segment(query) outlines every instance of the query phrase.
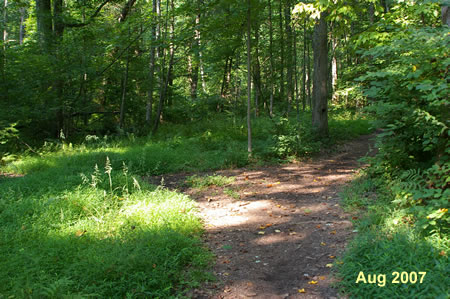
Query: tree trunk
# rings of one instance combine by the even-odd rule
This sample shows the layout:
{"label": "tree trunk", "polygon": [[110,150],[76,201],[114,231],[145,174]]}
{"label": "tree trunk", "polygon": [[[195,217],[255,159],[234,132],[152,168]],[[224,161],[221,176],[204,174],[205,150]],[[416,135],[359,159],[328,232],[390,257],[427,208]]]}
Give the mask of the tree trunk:
{"label": "tree trunk", "polygon": [[51,4],[51,0],[36,0],[36,9],[37,29],[39,38],[39,42],[41,46],[44,51],[49,51],[52,38],[52,25]]}
{"label": "tree trunk", "polygon": [[251,4],[251,0],[247,0],[247,116],[248,138],[248,152],[250,156],[252,152],[252,147],[251,114]]}
{"label": "tree trunk", "polygon": [[259,116],[259,100],[263,98],[262,92],[261,75],[261,69],[259,59],[259,24],[255,24],[254,26],[255,30],[255,54],[253,66],[253,80],[255,87],[256,85],[255,92],[255,116]]}
{"label": "tree trunk", "polygon": [[270,86],[270,95],[269,112],[269,116],[272,117],[273,115],[273,105],[274,85],[274,78],[273,74],[274,70],[273,51],[273,36],[272,15],[272,11],[271,0],[268,0],[269,12],[269,46],[270,72],[269,76]]}
{"label": "tree trunk", "polygon": [[441,14],[442,24],[449,26],[450,26],[450,11],[449,6],[442,6],[441,10]]}
{"label": "tree trunk", "polygon": [[120,115],[119,127],[122,128],[123,128],[124,124],[125,110],[125,104],[127,88],[128,81],[129,67],[129,51],[127,54],[126,60],[126,64],[124,76],[122,83],[122,94],[121,98]]}
{"label": "tree trunk", "polygon": [[282,5],[283,1],[279,0],[279,14],[280,20],[279,24],[280,34],[280,81],[280,100],[283,101],[284,99],[284,83],[285,85],[284,78],[284,40],[283,19],[283,14]]}
{"label": "tree trunk", "polygon": [[327,95],[327,81],[328,75],[327,68],[328,64],[327,33],[327,25],[326,21],[327,13],[323,11],[320,15],[320,20],[316,22],[314,29],[313,45],[314,49],[314,77],[312,118],[312,124],[319,138],[323,138],[328,137],[328,118]]}
{"label": "tree trunk", "polygon": [[307,45],[306,26],[306,18],[304,21],[303,27],[303,52],[302,71],[302,97],[303,111],[305,111],[306,107],[306,103],[307,99],[306,94],[306,51]]}
{"label": "tree trunk", "polygon": [[294,61],[293,65],[294,75],[295,98],[296,108],[296,114],[297,122],[300,123],[300,111],[299,96],[298,79],[297,60],[297,38],[296,29],[294,26],[293,35],[293,53]]}
{"label": "tree trunk", "polygon": [[307,83],[307,98],[310,109],[312,110],[312,104],[311,85],[311,57],[310,50],[311,48],[310,41],[308,38],[307,45],[307,74],[306,72],[307,78],[306,77]]}
{"label": "tree trunk", "polygon": [[331,72],[331,92],[333,101],[336,101],[337,99],[336,91],[338,78],[338,72],[337,55],[336,51],[337,47],[337,40],[334,36],[332,39],[332,53]]}
{"label": "tree trunk", "polygon": [[[155,58],[157,54],[156,48],[155,44],[157,43],[156,23],[152,25],[151,34],[151,48],[150,52],[149,75],[149,88],[147,97],[146,114],[146,122],[148,127],[152,121],[153,105],[153,96],[155,76]],[[153,0],[153,6],[152,10],[156,15],[156,0]],[[159,23],[159,20],[155,21]]]}
{"label": "tree trunk", "polygon": [[[206,93],[206,85],[204,71],[203,65],[203,61],[202,56],[203,58],[201,47],[201,35],[199,27],[200,25],[201,14],[197,14],[197,16],[195,20],[195,32],[194,30],[195,36],[195,46],[196,44],[198,54],[196,54],[196,58],[198,55],[198,65],[196,66],[197,70],[197,74],[198,73],[198,69],[200,69],[200,73],[202,84],[202,89],[203,93]],[[198,74],[197,76],[197,81],[198,79]]]}
{"label": "tree trunk", "polygon": [[289,3],[286,3],[285,10],[285,26],[287,35],[286,40],[287,47],[286,51],[287,57],[287,112],[288,117],[291,110],[293,99],[293,59],[292,43],[293,43],[291,22],[290,7]]}
{"label": "tree trunk", "polygon": [[25,8],[20,8],[20,18],[19,35],[19,44],[22,45],[23,43],[24,38],[25,34],[25,24],[24,26],[25,18]]}
{"label": "tree trunk", "polygon": [[220,96],[223,98],[225,97],[225,94],[226,78],[228,70],[229,55],[225,59],[225,64],[223,74],[221,88]]}
{"label": "tree trunk", "polygon": [[6,58],[7,38],[8,34],[7,33],[7,7],[8,3],[7,0],[4,0],[4,2],[2,6],[2,15],[3,19],[1,23],[0,22],[1,27],[1,31],[0,32],[1,36],[0,55],[0,73],[2,81],[1,87],[0,92],[1,90],[1,94],[0,99],[2,99],[6,101],[8,96],[7,97],[6,73],[6,65],[7,61]]}

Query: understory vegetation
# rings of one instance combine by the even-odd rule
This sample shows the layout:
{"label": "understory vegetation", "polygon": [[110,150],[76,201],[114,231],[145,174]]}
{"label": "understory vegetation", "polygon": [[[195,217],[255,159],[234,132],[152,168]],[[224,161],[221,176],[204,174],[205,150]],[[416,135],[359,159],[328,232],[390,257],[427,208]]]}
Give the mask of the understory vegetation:
{"label": "understory vegetation", "polygon": [[[239,200],[239,192],[228,186],[233,179],[217,175],[202,176],[198,173],[221,169],[299,161],[334,151],[341,142],[377,131],[376,156],[365,159],[369,165],[343,194],[345,207],[354,213],[357,235],[342,258],[334,266],[340,292],[352,298],[449,298],[450,146],[448,85],[449,81],[450,7],[449,0],[354,0],[342,1],[246,0],[189,1],[179,0],[125,1],[63,0],[4,0],[0,7],[0,298],[164,298],[189,296],[191,290],[214,278],[208,269],[214,258],[202,242],[203,225],[194,201],[182,193],[149,184],[149,177],[179,172],[190,173],[185,183],[194,188],[221,186],[228,197]],[[392,272],[427,272],[422,283],[391,283]],[[385,287],[355,282],[359,273],[388,275]]]}
{"label": "understory vegetation", "polygon": [[[370,165],[343,194],[347,208],[362,215],[355,223],[359,234],[351,244],[339,267],[337,275],[341,280],[339,284],[345,292],[356,297],[387,298],[449,298],[450,270],[448,258],[450,246],[449,232],[450,218],[448,211],[450,207],[450,144],[448,86],[448,68],[450,61],[448,56],[449,34],[448,28],[421,26],[407,29],[399,24],[394,26],[386,20],[379,22],[378,29],[361,37],[362,45],[370,46],[362,54],[372,61],[365,65],[365,74],[356,79],[365,85],[365,95],[373,99],[373,104],[367,110],[377,115],[374,125],[383,131],[377,136],[377,156],[365,159]],[[360,271],[366,274],[386,274],[387,279],[386,286],[380,288],[374,284],[355,283]],[[426,272],[423,283],[407,281],[394,284],[392,280],[394,271],[401,273]],[[413,7],[399,5],[393,9],[391,18],[400,18],[410,11],[414,11]],[[389,27],[390,32],[385,41],[380,33]]]}
{"label": "understory vegetation", "polygon": [[[1,168],[11,176],[0,178],[0,224],[2,262],[0,266],[0,294],[21,297],[42,297],[57,298],[66,296],[97,297],[162,297],[179,296],[212,277],[208,270],[212,256],[203,246],[200,237],[203,229],[193,201],[183,194],[147,184],[144,177],[179,171],[201,171],[243,166],[249,163],[273,163],[290,155],[305,156],[316,153],[321,149],[323,143],[312,140],[310,123],[306,115],[302,128],[288,126],[288,120],[273,121],[263,117],[255,123],[255,157],[249,161],[246,149],[246,135],[242,124],[238,122],[233,126],[224,126],[225,120],[208,121],[207,129],[204,123],[162,126],[157,138],[136,138],[132,136],[116,138],[88,136],[81,145],[73,145],[62,140],[57,143],[48,143],[36,152],[27,151]],[[369,132],[369,122],[346,112],[336,114],[330,121],[332,139],[323,144],[330,145]],[[196,188],[212,185],[227,186],[233,179],[220,176],[199,177],[194,174],[186,182]]]}

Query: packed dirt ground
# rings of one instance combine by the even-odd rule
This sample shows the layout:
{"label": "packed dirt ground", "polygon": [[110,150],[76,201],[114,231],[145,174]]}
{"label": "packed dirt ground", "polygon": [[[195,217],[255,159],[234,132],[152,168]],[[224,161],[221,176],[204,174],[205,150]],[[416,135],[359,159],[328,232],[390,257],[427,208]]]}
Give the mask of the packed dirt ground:
{"label": "packed dirt ground", "polygon": [[[196,298],[339,298],[338,291],[332,287],[333,279],[331,273],[334,260],[342,253],[348,241],[355,232],[352,227],[352,216],[341,209],[339,193],[352,178],[355,171],[362,166],[358,159],[366,155],[373,144],[373,135],[367,135],[340,146],[332,155],[324,153],[321,157],[307,161],[267,167],[219,171],[214,174],[235,177],[235,182],[223,187],[212,186],[204,189],[189,188],[184,184],[187,174],[164,175],[164,184],[170,188],[176,188],[188,194],[198,201],[200,215],[204,219],[206,229],[205,242],[217,257],[213,270],[218,281],[206,285],[200,289],[192,291],[189,296]],[[154,177],[153,181],[159,181],[162,177]]]}

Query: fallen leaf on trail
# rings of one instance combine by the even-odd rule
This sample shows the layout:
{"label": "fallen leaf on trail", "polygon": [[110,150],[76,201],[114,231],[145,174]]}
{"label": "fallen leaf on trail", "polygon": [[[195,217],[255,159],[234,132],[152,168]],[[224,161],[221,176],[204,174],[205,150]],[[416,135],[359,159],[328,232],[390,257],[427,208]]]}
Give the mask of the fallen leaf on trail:
{"label": "fallen leaf on trail", "polygon": [[247,286],[251,287],[252,285],[253,287],[253,283],[251,282],[247,282]]}
{"label": "fallen leaf on trail", "polygon": [[230,260],[225,260],[221,263],[225,264],[229,264],[230,262]]}
{"label": "fallen leaf on trail", "polygon": [[266,187],[268,188],[273,187],[273,184],[267,184]]}
{"label": "fallen leaf on trail", "polygon": [[276,206],[279,208],[281,208],[281,205],[277,204]]}
{"label": "fallen leaf on trail", "polygon": [[245,178],[245,180],[249,180],[249,176],[247,176],[249,175],[245,176],[244,180]]}
{"label": "fallen leaf on trail", "polygon": [[315,180],[314,178],[313,182],[317,182],[316,178]]}
{"label": "fallen leaf on trail", "polygon": [[321,225],[317,225],[316,227],[320,229],[321,227]]}
{"label": "fallen leaf on trail", "polygon": [[336,264],[340,264],[340,265],[345,263],[341,261],[337,261]]}
{"label": "fallen leaf on trail", "polygon": [[328,268],[332,268],[333,266],[333,264],[326,264],[327,269]]}
{"label": "fallen leaf on trail", "polygon": [[357,220],[359,218],[355,216],[352,217],[353,220]]}
{"label": "fallen leaf on trail", "polygon": [[230,273],[226,272],[222,274],[225,276],[229,276],[229,274]]}
{"label": "fallen leaf on trail", "polygon": [[336,257],[331,255],[329,257],[330,259],[334,259]]}
{"label": "fallen leaf on trail", "polygon": [[294,232],[290,232],[289,235],[296,235],[298,233]]}
{"label": "fallen leaf on trail", "polygon": [[334,230],[329,233],[331,234],[336,234],[336,231]]}
{"label": "fallen leaf on trail", "polygon": [[266,233],[263,231],[259,231],[258,234],[260,235],[264,235]]}
{"label": "fallen leaf on trail", "polygon": [[277,229],[277,230],[274,231],[277,233],[281,233],[281,231]]}
{"label": "fallen leaf on trail", "polygon": [[306,293],[305,289],[303,287],[302,289],[298,289],[298,292],[301,293]]}
{"label": "fallen leaf on trail", "polygon": [[260,229],[264,229],[272,226],[272,223],[267,223],[269,224],[262,225],[261,224]]}
{"label": "fallen leaf on trail", "polygon": [[326,246],[326,243],[325,242],[321,242],[320,245],[322,246]]}
{"label": "fallen leaf on trail", "polygon": [[318,281],[317,281],[311,280],[313,281],[310,281],[307,283],[313,285],[318,284]]}
{"label": "fallen leaf on trail", "polygon": [[327,278],[324,276],[319,276],[319,280],[324,280]]}

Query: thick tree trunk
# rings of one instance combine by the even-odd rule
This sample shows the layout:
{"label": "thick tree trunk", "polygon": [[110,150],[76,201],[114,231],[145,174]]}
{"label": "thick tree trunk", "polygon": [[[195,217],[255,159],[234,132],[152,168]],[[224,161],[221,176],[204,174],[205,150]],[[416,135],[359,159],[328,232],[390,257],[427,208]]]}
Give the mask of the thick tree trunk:
{"label": "thick tree trunk", "polygon": [[51,43],[52,37],[52,25],[51,4],[51,0],[36,0],[36,10],[37,28],[39,39],[41,46],[44,51],[49,51]]}
{"label": "thick tree trunk", "polygon": [[326,21],[327,13],[323,11],[320,15],[320,19],[316,24],[314,28],[313,46],[314,48],[314,77],[312,118],[312,124],[319,138],[323,138],[328,137],[328,118],[327,95],[327,82],[328,74],[327,70],[328,66],[327,31],[327,25]]}
{"label": "thick tree trunk", "polygon": [[450,26],[450,10],[449,6],[442,6],[441,9],[441,14],[442,24]]}
{"label": "thick tree trunk", "polygon": [[250,156],[252,152],[252,142],[251,119],[251,5],[250,0],[247,0],[247,117],[248,139],[248,152]]}

